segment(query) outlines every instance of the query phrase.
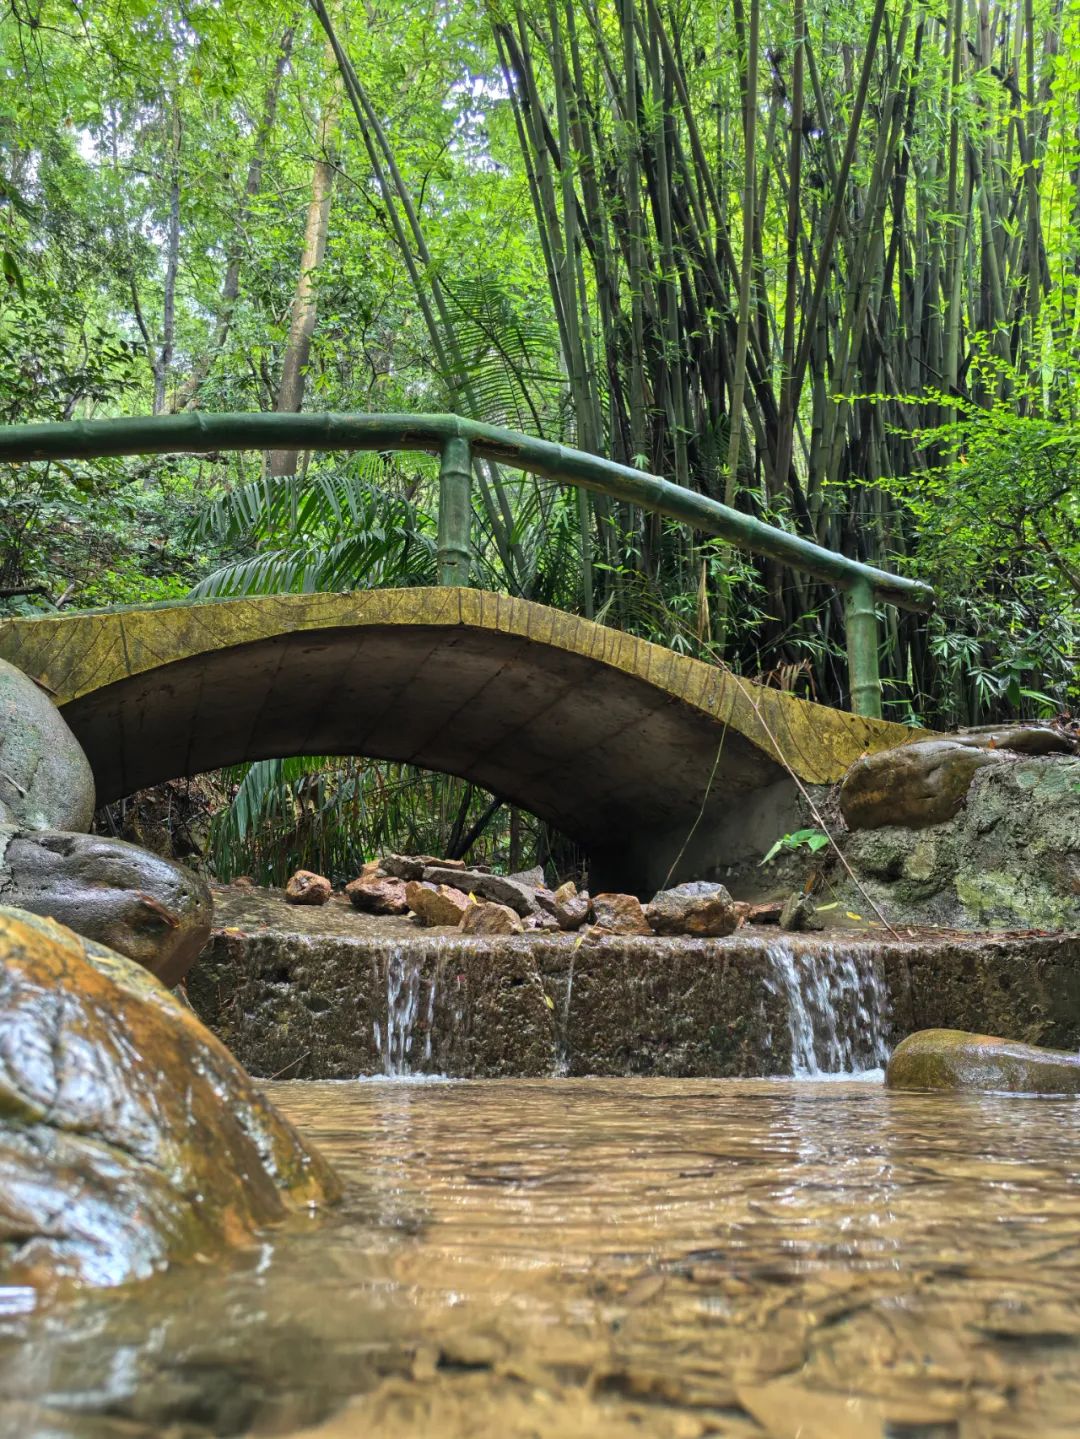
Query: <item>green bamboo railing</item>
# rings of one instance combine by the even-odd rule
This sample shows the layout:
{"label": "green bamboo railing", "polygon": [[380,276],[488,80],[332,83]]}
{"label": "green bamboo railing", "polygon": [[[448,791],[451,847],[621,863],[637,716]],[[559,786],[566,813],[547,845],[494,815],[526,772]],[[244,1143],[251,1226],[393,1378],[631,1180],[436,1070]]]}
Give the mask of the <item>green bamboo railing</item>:
{"label": "green bamboo railing", "polygon": [[881,692],[878,665],[877,599],[922,613],[933,605],[933,591],[926,585],[858,562],[662,478],[595,455],[453,415],[244,413],[211,415],[197,413],[0,427],[0,463],[101,458],[132,454],[191,453],[240,449],[417,450],[441,454],[438,554],[440,584],[467,585],[470,567],[471,469],[474,458],[488,459],[561,483],[572,484],[675,519],[753,553],[767,556],[833,584],[845,594],[850,687],[854,712],[880,718]]}

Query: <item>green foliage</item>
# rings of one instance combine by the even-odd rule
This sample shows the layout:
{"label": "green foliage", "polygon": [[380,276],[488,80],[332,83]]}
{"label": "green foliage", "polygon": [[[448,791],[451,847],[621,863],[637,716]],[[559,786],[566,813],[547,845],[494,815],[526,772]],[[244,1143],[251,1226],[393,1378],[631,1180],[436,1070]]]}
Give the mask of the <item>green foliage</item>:
{"label": "green foliage", "polygon": [[820,830],[808,828],[783,835],[772,845],[760,862],[761,866],[767,864],[783,852],[796,852],[804,848],[812,854],[817,852],[829,844],[829,836]]}
{"label": "green foliage", "polygon": [[[210,833],[210,861],[215,874],[224,881],[243,874],[261,883],[281,886],[298,867],[312,868],[342,885],[355,878],[364,862],[388,852],[458,854],[503,870],[529,868],[549,855],[549,838],[543,826],[526,815],[513,818],[509,807],[495,807],[490,795],[464,781],[403,765],[327,757],[298,757],[252,763],[226,771],[220,776],[229,802],[216,816]],[[467,851],[462,845],[474,829],[478,835]]]}
{"label": "green foliage", "polygon": [[263,477],[224,492],[198,513],[189,533],[192,541],[232,553],[233,558],[200,581],[191,592],[197,597],[280,592],[308,592],[435,583],[434,523],[409,498],[386,487],[402,479],[391,458],[364,454],[312,466],[303,475],[275,478]]}
{"label": "green foliage", "polygon": [[1009,398],[985,405],[953,401],[957,418],[920,432],[919,441],[936,460],[922,473],[881,482],[908,506],[921,533],[917,567],[936,586],[940,603],[931,623],[930,645],[944,681],[940,711],[953,723],[966,723],[1000,711],[1039,716],[1071,708],[1080,696],[1080,484],[1080,421],[1073,412],[1066,373],[1050,368],[1031,380],[983,352],[973,375],[974,382],[1008,390]]}
{"label": "green foliage", "polygon": [[[331,157],[334,179],[323,258],[306,275],[317,314],[303,376],[306,408],[462,412],[568,443],[587,443],[843,552],[929,578],[942,597],[932,621],[888,613],[880,657],[891,715],[941,726],[1072,707],[1077,703],[1080,436],[1070,391],[1078,354],[1080,18],[1048,0],[998,6],[991,35],[978,16],[887,5],[877,52],[867,57],[876,0],[809,5],[805,112],[794,124],[795,10],[771,3],[633,4],[572,7],[495,3],[330,7],[380,130],[349,107],[310,6],[142,0],[37,0],[4,13],[0,53],[0,423],[166,410],[276,408],[316,162]],[[0,612],[172,597],[431,583],[435,572],[435,461],[304,455],[294,478],[269,480],[262,457],[24,466],[0,471],[0,590]],[[831,588],[728,550],[667,521],[488,466],[474,488],[474,582],[569,609],[592,610],[603,623],[834,704],[845,700],[843,612]],[[410,803],[444,805],[442,781],[291,760],[244,781],[266,798],[242,845],[292,833],[299,813],[372,826],[379,803],[408,831]],[[728,474],[744,233],[754,237],[745,393],[737,470]],[[745,85],[757,75],[755,224],[746,227]],[[347,868],[358,851],[343,833],[318,851]],[[869,103],[855,126],[857,75],[869,57]],[[749,10],[756,7],[762,50],[747,56]],[[802,136],[793,192],[787,157],[791,134]],[[850,137],[851,175],[839,189],[836,168]],[[792,412],[783,406],[802,357]]]}

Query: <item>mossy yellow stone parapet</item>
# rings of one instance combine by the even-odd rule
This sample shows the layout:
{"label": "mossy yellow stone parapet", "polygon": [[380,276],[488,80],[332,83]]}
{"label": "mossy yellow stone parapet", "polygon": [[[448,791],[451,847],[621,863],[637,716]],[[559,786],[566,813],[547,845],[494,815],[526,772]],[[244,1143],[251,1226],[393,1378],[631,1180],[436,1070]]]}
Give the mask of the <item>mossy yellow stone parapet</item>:
{"label": "mossy yellow stone parapet", "polygon": [[[103,800],[161,780],[244,760],[299,753],[343,753],[406,761],[464,776],[551,820],[575,837],[594,844],[622,825],[676,827],[699,810],[707,795],[724,806],[791,773],[807,784],[833,783],[862,753],[908,741],[912,730],[842,712],[736,678],[725,670],[576,616],[507,596],[459,587],[243,598],[9,621],[0,626],[0,654],[47,688],[88,751]],[[707,785],[719,750],[714,786]]]}

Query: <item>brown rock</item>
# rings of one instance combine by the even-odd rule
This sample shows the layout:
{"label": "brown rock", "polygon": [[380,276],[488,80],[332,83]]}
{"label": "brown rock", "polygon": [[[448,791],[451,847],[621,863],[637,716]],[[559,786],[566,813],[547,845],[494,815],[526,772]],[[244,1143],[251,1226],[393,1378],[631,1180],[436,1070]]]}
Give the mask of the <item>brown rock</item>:
{"label": "brown rock", "polygon": [[691,935],[701,937],[721,937],[733,933],[739,921],[730,893],[722,884],[703,881],[692,881],[657,893],[645,910],[647,921],[656,933],[664,935]]}
{"label": "brown rock", "polygon": [[590,910],[590,899],[587,891],[579,894],[573,881],[567,881],[555,891],[552,897],[552,912],[560,929],[566,931],[578,930],[588,919]]}
{"label": "brown rock", "polygon": [[468,904],[461,919],[460,928],[463,933],[482,935],[505,935],[522,933],[524,928],[522,921],[514,911],[505,905],[487,902]]}
{"label": "brown rock", "polygon": [[749,905],[746,922],[753,924],[778,924],[785,904],[783,900],[770,900]]}
{"label": "brown rock", "polygon": [[413,880],[406,883],[406,899],[409,907],[423,924],[430,926],[448,926],[457,927],[470,903],[468,896],[452,886]]}
{"label": "brown rock", "polygon": [[323,905],[331,898],[332,888],[330,881],[324,877],[305,870],[298,870],[289,880],[285,889],[285,899],[288,904]]}
{"label": "brown rock", "polygon": [[354,907],[362,911],[376,914],[395,915],[406,914],[410,908],[406,895],[406,884],[401,879],[377,875],[362,876],[345,886],[345,893]]}
{"label": "brown rock", "polygon": [[1039,1048],[1017,1041],[945,1029],[919,1031],[903,1040],[893,1052],[886,1070],[886,1083],[890,1088],[932,1090],[976,1090],[1021,1093],[1080,1094],[1080,1053]]}
{"label": "brown rock", "polygon": [[639,900],[634,895],[611,893],[605,893],[593,897],[592,908],[595,921],[595,928],[608,934],[647,935],[653,933]]}
{"label": "brown rock", "polygon": [[922,741],[861,757],[848,771],[842,783],[839,798],[841,811],[849,829],[873,829],[891,825],[918,828],[941,823],[953,817],[962,807],[975,772],[984,765],[1009,762],[1009,756],[1003,750],[979,748],[951,739]]}
{"label": "brown rock", "polygon": [[211,1257],[296,1208],[337,1198],[338,1186],[327,1165],[273,1108],[220,1042],[144,968],[46,919],[13,910],[0,910],[0,1004],[10,1042],[0,1046],[0,1284],[50,1289],[71,1285],[111,1286],[146,1277],[176,1260]]}

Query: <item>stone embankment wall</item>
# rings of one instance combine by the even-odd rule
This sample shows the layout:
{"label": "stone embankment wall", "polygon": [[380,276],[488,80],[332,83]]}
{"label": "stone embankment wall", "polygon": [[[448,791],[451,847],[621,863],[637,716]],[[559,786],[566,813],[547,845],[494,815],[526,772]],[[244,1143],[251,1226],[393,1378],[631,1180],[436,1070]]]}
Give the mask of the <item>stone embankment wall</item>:
{"label": "stone embankment wall", "polygon": [[1023,927],[1052,930],[1080,929],[1080,756],[1053,755],[1036,757],[1000,756],[1000,762],[977,770],[958,813],[940,822],[921,826],[884,825],[852,831],[844,843],[846,855],[865,889],[894,921],[946,924],[972,928]]}
{"label": "stone embankment wall", "polygon": [[[791,1073],[795,1039],[788,995],[778,979],[778,959],[792,963],[809,988],[846,964],[879,976],[887,998],[877,1018],[886,1047],[917,1028],[950,1027],[989,1032],[1056,1047],[1080,1047],[1080,934],[943,937],[927,933],[900,941],[862,934],[784,936],[765,927],[711,940],[613,936],[579,943],[575,936],[470,937],[419,929],[407,920],[374,920],[342,910],[333,918],[298,914],[278,900],[244,891],[218,902],[220,926],[188,980],[190,998],[198,1013],[256,1076],[349,1079],[362,1074],[437,1073],[473,1077],[571,1075],[747,1076]],[[856,1033],[864,1021],[854,1012],[836,1015],[836,1024]],[[855,1006],[850,989],[838,984],[832,991],[835,1006]]]}

